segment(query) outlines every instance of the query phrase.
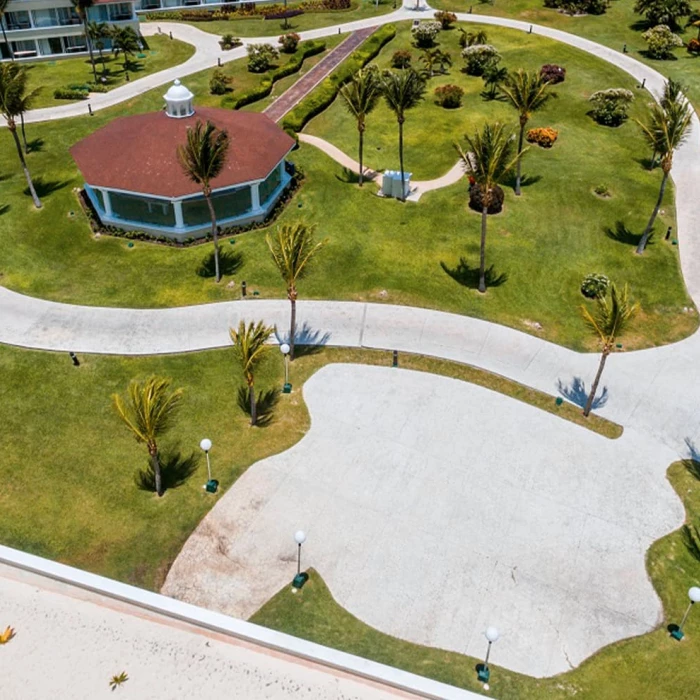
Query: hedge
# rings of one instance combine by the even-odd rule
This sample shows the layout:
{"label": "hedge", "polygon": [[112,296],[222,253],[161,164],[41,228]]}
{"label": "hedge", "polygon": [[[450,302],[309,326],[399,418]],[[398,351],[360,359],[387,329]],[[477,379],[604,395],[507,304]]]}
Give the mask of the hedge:
{"label": "hedge", "polygon": [[392,24],[381,27],[373,34],[319,85],[296,106],[289,113],[282,122],[282,128],[288,131],[299,132],[309,120],[326,109],[334,100],[341,86],[363,67],[376,57],[384,46],[396,35],[396,29]]}
{"label": "hedge", "polygon": [[242,93],[232,101],[231,106],[235,109],[239,109],[244,106],[250,104],[268,96],[271,92],[274,83],[281,79],[299,71],[305,59],[325,51],[326,47],[325,42],[307,41],[300,45],[300,49],[295,56],[292,56],[288,62],[273,71],[256,86]]}

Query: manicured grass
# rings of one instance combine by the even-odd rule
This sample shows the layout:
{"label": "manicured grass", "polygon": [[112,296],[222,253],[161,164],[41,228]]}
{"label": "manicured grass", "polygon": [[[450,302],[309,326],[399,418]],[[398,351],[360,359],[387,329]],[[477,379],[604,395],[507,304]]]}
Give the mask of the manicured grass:
{"label": "manicured grass", "polygon": [[[57,106],[71,102],[70,100],[59,100],[54,98],[53,93],[56,88],[66,88],[72,84],[88,84],[93,82],[93,74],[89,58],[83,56],[47,62],[26,63],[29,73],[29,89],[42,88],[32,106],[36,108]],[[144,49],[145,58],[138,58],[135,54],[131,59],[130,80],[136,80],[145,76],[185,62],[194,54],[195,48],[190,44],[176,40],[171,40],[165,36],[153,36],[147,38],[148,48]],[[122,55],[116,58],[108,51],[104,51],[104,65],[106,69],[106,78],[105,87],[112,89],[127,82]],[[103,73],[103,66],[98,52],[95,52],[96,66],[99,79]]]}
{"label": "manicured grass", "polygon": [[[236,398],[243,381],[230,349],[186,355],[143,358],[127,358],[80,355],[80,367],[74,368],[66,354],[44,353],[0,346],[0,372],[3,378],[0,422],[3,426],[3,458],[0,462],[0,539],[1,543],[148,588],[158,589],[174,557],[204,515],[218,499],[253,462],[289,448],[309,429],[309,416],[301,395],[301,386],[317,369],[331,362],[350,362],[391,366],[391,352],[326,348],[310,354],[301,354],[291,367],[294,390],[290,396],[281,395],[270,426],[252,429]],[[159,443],[164,454],[194,455],[197,470],[181,486],[168,490],[162,499],[135,487],[134,473],[147,465],[147,452],[118,420],[111,405],[111,393],[124,392],[131,378],[144,378],[152,374],[172,377],[174,387],[184,387],[182,410],[172,432]],[[567,403],[557,408],[553,397],[489,373],[463,365],[402,354],[401,366],[445,375],[473,382],[577,422],[612,438],[620,434],[620,427],[595,415],[585,422],[577,408]],[[255,378],[259,392],[280,387],[283,381],[282,357],[272,346]],[[207,468],[197,445],[204,436],[213,440],[212,463],[214,477],[222,483],[217,497],[203,492]]]}
{"label": "manicured grass", "polygon": [[[492,665],[489,696],[506,700],[561,700],[574,697],[578,700],[619,700],[624,697],[639,700],[692,700],[697,698],[700,685],[700,615],[691,615],[685,627],[686,637],[681,644],[670,638],[665,628],[668,623],[678,623],[688,603],[687,589],[700,583],[700,563],[685,546],[681,532],[677,531],[657,541],[649,550],[647,560],[648,571],[664,605],[666,616],[662,627],[649,634],[619,642],[605,648],[571,672],[547,679],[535,679]],[[252,622],[460,687],[483,692],[482,685],[476,682],[475,667],[481,660],[442,650],[416,645],[387,635],[361,622],[336,603],[318,572],[311,570],[309,580],[300,593],[292,595],[288,585],[251,618]],[[668,477],[684,502],[689,520],[700,524],[700,483],[680,461],[669,467]],[[491,661],[498,663],[496,646]]]}
{"label": "manicured grass", "polygon": [[[543,0],[496,0],[493,4],[468,0],[433,0],[430,5],[436,9],[446,9],[457,12],[469,12],[471,7],[474,14],[509,17],[536,24],[546,25],[587,38],[622,52],[625,43],[630,55],[652,67],[664,75],[678,80],[687,87],[689,97],[696,107],[700,106],[700,58],[691,56],[683,47],[675,50],[675,60],[654,60],[646,56],[647,45],[641,36],[646,29],[644,17],[633,12],[635,0],[612,0],[605,14],[575,17],[544,7]],[[686,43],[697,34],[696,28],[690,27],[679,34]],[[695,12],[700,11],[700,1],[691,0],[690,4]],[[686,17],[680,23],[686,23]]]}
{"label": "manicured grass", "polygon": [[[284,20],[270,20],[247,18],[224,20],[219,20],[208,22],[186,22],[204,31],[218,35],[230,34],[241,37],[277,36],[289,32],[299,32],[380,16],[392,11],[396,8],[391,0],[379,0],[378,6],[373,0],[357,0],[356,5],[353,9],[327,12],[311,12],[288,19],[288,28],[284,28]],[[288,8],[293,9],[298,3],[288,2]],[[142,20],[150,21],[148,15],[141,15]],[[155,22],[166,20],[151,20]]]}
{"label": "manicured grass", "polygon": [[[279,223],[303,218],[319,225],[319,235],[330,239],[313,272],[303,284],[301,297],[376,301],[429,307],[490,319],[531,333],[534,322],[542,325],[539,336],[576,348],[594,348],[579,313],[581,279],[590,272],[603,272],[621,284],[627,282],[644,310],[623,341],[626,348],[660,344],[684,337],[697,328],[697,315],[682,311],[693,304],[686,294],[678,264],[678,248],[658,240],[642,258],[635,256],[631,245],[610,239],[605,232],[621,222],[633,232],[641,231],[656,196],[661,173],[647,171],[642,163],[648,153],[633,122],[614,130],[596,125],[586,115],[586,97],[595,87],[630,86],[627,77],[607,64],[544,39],[502,29],[491,34],[510,66],[526,65],[564,57],[571,73],[552,105],[532,119],[532,125],[551,125],[561,130],[559,141],[549,152],[535,148],[526,155],[525,172],[533,181],[518,200],[507,187],[505,211],[490,220],[487,261],[508,279],[481,296],[459,265],[461,257],[472,268],[478,263],[479,215],[465,208],[465,182],[425,195],[417,205],[378,199],[369,185],[360,190],[332,160],[308,145],[291,154],[308,176],[299,194],[281,215]],[[123,239],[92,236],[72,190],[83,182],[67,150],[72,144],[118,115],[161,109],[162,87],[120,106],[86,117],[28,126],[28,139],[40,138],[44,144],[27,158],[29,167],[39,182],[45,208],[33,210],[8,132],[0,132],[0,151],[3,155],[0,185],[0,269],[3,285],[30,295],[75,303],[159,307],[238,298],[240,285],[230,290],[227,276],[219,286],[195,272],[211,250],[210,244],[179,250],[138,241],[131,249]],[[454,69],[450,79],[476,82],[464,108],[448,114],[429,101],[409,115],[407,125],[407,165],[419,178],[442,173],[456,159],[451,142],[489,116],[516,117],[502,105],[483,101],[473,93],[482,81],[463,77]],[[260,230],[238,236],[234,249],[243,260],[234,280],[245,280],[265,298],[286,296]],[[385,139],[386,149],[395,152],[395,124],[384,122],[373,114],[368,129],[368,164],[393,168],[395,160],[375,163],[376,138]],[[323,123],[338,122],[337,133],[324,133],[353,153],[356,131],[337,103]],[[657,231],[674,224],[671,188]],[[608,184],[614,196],[604,201],[591,191],[600,183]],[[401,44],[391,41],[380,55],[382,62]],[[641,92],[633,113],[641,114],[644,99]],[[462,284],[446,273],[441,264],[453,271]]]}

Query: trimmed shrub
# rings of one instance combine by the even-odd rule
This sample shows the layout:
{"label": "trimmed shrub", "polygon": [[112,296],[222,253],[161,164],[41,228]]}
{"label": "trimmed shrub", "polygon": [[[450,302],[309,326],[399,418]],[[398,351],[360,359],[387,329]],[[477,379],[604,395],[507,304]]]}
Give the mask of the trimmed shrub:
{"label": "trimmed shrub", "polygon": [[494,46],[487,44],[476,44],[465,47],[461,54],[465,61],[465,72],[470,75],[477,76],[481,76],[488,67],[500,61],[501,56]]}
{"label": "trimmed shrub", "polygon": [[601,197],[607,198],[611,196],[610,190],[608,186],[604,184],[599,184],[594,189],[594,193]]}
{"label": "trimmed shrub", "polygon": [[544,0],[544,6],[550,8],[558,9],[569,15],[579,15],[583,14],[600,15],[604,14],[609,6],[609,0]]}
{"label": "trimmed shrub", "polygon": [[457,21],[457,17],[455,13],[444,11],[437,11],[434,15],[434,19],[439,22],[443,30],[447,30]]}
{"label": "trimmed shrub", "polygon": [[448,84],[436,88],[434,92],[437,104],[445,108],[452,109],[460,107],[464,91],[459,85]]}
{"label": "trimmed shrub", "polygon": [[540,74],[544,80],[551,84],[557,84],[565,81],[566,74],[566,69],[560,66],[553,64],[544,64],[540,70]]}
{"label": "trimmed shrub", "polygon": [[73,90],[65,88],[58,88],[54,90],[53,95],[55,99],[78,100],[83,100],[88,98],[88,92],[84,90]]}
{"label": "trimmed shrub", "polygon": [[632,92],[628,90],[620,88],[612,88],[594,92],[588,100],[594,105],[591,114],[592,118],[600,124],[608,126],[618,126],[627,119],[627,112],[630,105],[634,100],[634,96]]}
{"label": "trimmed shrub", "polygon": [[[504,196],[503,190],[500,186],[496,185],[493,189],[490,203],[487,210],[487,214],[497,214],[501,212],[503,208]],[[478,183],[472,183],[469,189],[469,207],[473,210],[482,213],[483,204],[481,188]]]}
{"label": "trimmed shrub", "polygon": [[225,74],[222,70],[215,69],[209,82],[209,89],[211,94],[216,95],[225,95],[230,89],[231,78]]}
{"label": "trimmed shrub", "polygon": [[419,48],[430,48],[435,45],[435,40],[441,29],[441,22],[431,21],[421,22],[417,25],[411,28],[411,33],[416,45]]}
{"label": "trimmed shrub", "polygon": [[255,73],[262,73],[268,70],[274,61],[279,58],[279,53],[276,48],[269,44],[251,44],[246,47],[248,58],[248,71]]}
{"label": "trimmed shrub", "polygon": [[304,10],[300,9],[288,9],[274,12],[270,12],[264,13],[263,20],[274,20],[287,19],[295,17],[304,14]]}
{"label": "trimmed shrub", "polygon": [[680,28],[680,19],[683,17],[691,17],[693,10],[691,3],[687,0],[637,0],[633,12],[643,15],[646,20],[647,26],[652,27],[660,25],[666,25],[674,29]]}
{"label": "trimmed shrub", "polygon": [[693,38],[688,43],[686,48],[687,48],[688,53],[695,56],[700,55],[700,40]]}
{"label": "trimmed shrub", "polygon": [[412,53],[407,50],[397,50],[392,56],[391,62],[391,66],[396,69],[405,69],[410,67],[412,58]]}
{"label": "trimmed shrub", "polygon": [[242,43],[241,39],[230,34],[224,34],[221,38],[219,42],[220,45],[223,50],[230,50],[241,45]]}
{"label": "trimmed shrub", "polygon": [[610,282],[609,278],[606,275],[593,273],[585,276],[582,282],[580,289],[581,293],[586,297],[591,299],[604,298],[607,292]]}
{"label": "trimmed shrub", "polygon": [[642,34],[642,38],[648,43],[648,54],[650,58],[665,60],[673,57],[673,49],[683,46],[683,42],[679,35],[673,33],[667,25],[659,25],[648,30]]}
{"label": "trimmed shrub", "polygon": [[393,25],[384,25],[375,32],[319,85],[296,106],[284,119],[281,127],[298,133],[309,120],[326,109],[334,100],[340,87],[356,72],[377,56],[385,44],[395,37],[396,29]]}
{"label": "trimmed shrub", "polygon": [[544,148],[551,148],[557,139],[558,137],[558,131],[550,127],[545,127],[543,128],[534,128],[529,130],[526,135],[526,139],[529,143],[533,143]]}
{"label": "trimmed shrub", "polygon": [[297,49],[300,39],[299,34],[292,32],[279,37],[278,42],[282,47],[282,51],[285,53],[295,53]]}

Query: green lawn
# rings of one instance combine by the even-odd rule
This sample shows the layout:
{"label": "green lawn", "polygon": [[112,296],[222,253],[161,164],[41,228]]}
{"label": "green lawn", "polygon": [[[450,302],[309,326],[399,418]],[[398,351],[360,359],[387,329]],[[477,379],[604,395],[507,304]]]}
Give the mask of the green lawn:
{"label": "green lawn", "polygon": [[[457,12],[469,12],[470,6],[475,14],[509,17],[536,24],[546,25],[587,38],[620,51],[625,44],[631,56],[647,64],[663,74],[681,81],[688,89],[688,95],[696,106],[700,105],[700,58],[690,56],[683,47],[675,50],[675,60],[652,60],[645,55],[647,45],[641,34],[646,30],[643,17],[633,12],[635,0],[612,0],[606,14],[575,17],[544,7],[543,0],[495,0],[493,4],[468,0],[431,0],[431,6],[437,9],[445,9]],[[691,27],[680,34],[685,42],[698,35],[696,30]],[[700,1],[689,0],[694,12],[700,11]]]}
{"label": "green lawn", "polygon": [[[29,89],[42,88],[33,104],[33,108],[57,106],[72,101],[55,99],[53,93],[56,88],[66,88],[72,84],[85,84],[94,82],[90,59],[82,56],[53,61],[31,63],[25,64],[29,72]],[[171,40],[165,36],[154,36],[146,38],[149,47],[143,50],[144,58],[132,57],[129,78],[135,80],[187,61],[194,53],[194,47],[190,44],[176,40]],[[107,50],[104,54],[104,67],[106,71],[106,88],[112,89],[125,83],[126,79],[122,56],[116,58]],[[95,52],[98,77],[102,76],[103,68],[98,52]]]}
{"label": "green lawn", "polygon": [[[276,36],[288,32],[300,32],[380,16],[392,11],[396,8],[391,0],[379,0],[378,5],[372,0],[357,0],[355,9],[325,12],[311,12],[288,19],[289,26],[285,29],[283,20],[269,20],[250,18],[219,20],[208,22],[186,22],[204,31],[219,35],[230,34],[241,37]],[[141,15],[141,20],[157,22],[166,20],[150,20],[148,15]],[[299,3],[293,2],[288,2],[288,8],[292,8]]]}
{"label": "green lawn", "polygon": [[[252,429],[237,402],[237,391],[244,384],[231,350],[146,358],[80,355],[80,368],[73,367],[66,353],[45,353],[0,346],[0,372],[2,379],[0,422],[3,426],[3,457],[0,461],[0,543],[151,589],[158,589],[174,557],[210,507],[253,462],[286,449],[299,440],[309,427],[309,417],[300,392],[305,379],[328,362],[355,362],[390,366],[390,352],[326,348],[313,354],[301,354],[290,369],[295,392],[280,397],[271,426]],[[110,394],[124,391],[131,378],[144,378],[153,373],[173,378],[173,385],[185,388],[182,409],[170,435],[160,442],[165,455],[179,453],[183,459],[195,454],[196,472],[181,486],[168,490],[162,500],[136,487],[133,474],[147,464],[147,453],[119,421],[111,406]],[[454,363],[401,354],[401,367],[442,374],[485,386],[612,437],[620,435],[620,427],[595,415],[586,421],[571,403],[556,407],[554,397],[477,369]],[[255,378],[259,392],[280,387],[283,381],[282,356],[272,346]],[[218,496],[206,495],[201,486],[206,480],[206,465],[197,445],[204,436],[213,440],[212,469],[222,488]]]}
{"label": "green lawn", "polygon": [[[503,700],[563,700],[574,697],[578,700],[696,700],[700,684],[700,616],[696,609],[685,627],[686,637],[681,644],[670,638],[665,628],[668,623],[678,623],[688,603],[687,589],[700,583],[700,563],[685,546],[681,532],[677,531],[657,541],[649,550],[647,560],[648,571],[663,603],[667,615],[662,627],[649,634],[619,642],[605,648],[572,671],[549,679],[536,679],[502,669],[492,664],[489,696]],[[389,636],[361,622],[337,604],[318,573],[312,570],[310,579],[299,594],[293,596],[288,585],[251,618],[253,622],[325,645],[467,689],[483,692],[482,685],[476,682],[475,665],[481,661],[452,652],[420,646]],[[672,464],[667,475],[685,503],[688,519],[700,525],[700,483],[682,462]],[[497,645],[492,658],[497,665]]]}
{"label": "green lawn", "polygon": [[[639,233],[655,200],[660,173],[647,171],[641,162],[648,154],[633,122],[612,130],[594,124],[586,115],[586,96],[597,87],[630,86],[630,79],[610,65],[544,39],[509,30],[492,31],[492,39],[503,51],[507,65],[516,66],[564,58],[570,75],[552,105],[532,120],[533,126],[550,124],[561,130],[559,141],[551,151],[533,149],[527,156],[525,171],[534,181],[517,200],[507,188],[505,212],[491,220],[487,255],[497,272],[509,275],[505,283],[481,297],[461,269],[455,274],[465,285],[448,276],[441,264],[456,270],[462,256],[471,268],[478,263],[479,216],[465,208],[465,186],[463,182],[427,195],[416,205],[378,199],[369,186],[359,190],[334,162],[307,145],[291,155],[308,175],[301,192],[279,219],[284,222],[304,216],[331,240],[301,292],[305,297],[379,301],[437,308],[493,320],[530,332],[534,321],[542,324],[541,336],[575,348],[591,347],[579,314],[581,277],[590,272],[604,272],[620,283],[629,282],[644,311],[623,342],[629,348],[668,342],[685,336],[697,328],[696,314],[683,313],[683,306],[692,306],[681,279],[676,248],[659,240],[642,259],[633,255],[631,246],[608,237],[605,232],[620,223]],[[211,246],[176,249],[138,242],[131,249],[123,239],[92,237],[72,190],[81,185],[81,177],[67,151],[72,144],[117,115],[160,109],[163,89],[158,88],[137,99],[87,117],[28,126],[28,138],[44,142],[27,160],[44,198],[44,209],[35,211],[23,191],[25,187],[8,132],[0,132],[0,151],[3,155],[0,186],[0,267],[3,285],[31,295],[76,303],[160,307],[237,298],[240,291],[198,276],[196,271]],[[488,115],[515,118],[503,105],[484,102],[478,97],[479,79],[465,78],[455,69],[450,77],[472,87],[463,109],[448,113],[428,101],[407,116],[407,167],[422,178],[442,173],[456,160],[451,142]],[[269,258],[262,230],[238,236],[235,249],[242,257],[242,266],[235,276],[266,297],[285,297],[285,290]],[[322,132],[354,154],[355,130],[338,104],[312,122],[309,130]],[[378,162],[375,154],[395,151],[393,120],[385,124],[380,112],[369,120],[367,163],[383,167],[395,167],[395,157]],[[657,232],[674,223],[671,189]],[[407,37],[404,28],[399,39],[390,43],[379,57],[382,63]],[[608,200],[599,199],[591,190],[606,182],[614,195]],[[336,134],[320,127],[335,119],[339,125]],[[641,92],[633,113],[642,114],[644,98]],[[377,138],[387,146],[376,152]],[[239,66],[237,75],[243,80],[246,72]]]}

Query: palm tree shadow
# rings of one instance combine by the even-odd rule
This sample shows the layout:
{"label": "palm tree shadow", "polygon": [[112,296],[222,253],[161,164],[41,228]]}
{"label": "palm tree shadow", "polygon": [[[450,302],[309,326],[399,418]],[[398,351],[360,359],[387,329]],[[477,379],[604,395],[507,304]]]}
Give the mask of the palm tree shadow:
{"label": "palm tree shadow", "polygon": [[[584,409],[588,399],[588,394],[584,381],[579,377],[574,377],[570,385],[566,385],[560,380],[557,381],[557,387],[559,394],[572,403]],[[591,408],[594,410],[605,406],[608,400],[608,392],[607,387],[603,387],[601,393],[594,398]]]}
{"label": "palm tree shadow", "polygon": [[[341,173],[335,176],[338,181],[350,184],[359,184],[359,174],[349,168],[343,166]],[[370,169],[365,167],[364,171],[363,182],[367,182],[372,180],[376,177],[378,173]]]}
{"label": "palm tree shadow", "polygon": [[[241,252],[221,250],[219,255],[220,269],[221,275],[229,276],[234,274],[243,266],[243,256]],[[207,278],[211,278],[215,277],[215,257],[213,249],[204,258],[197,269],[197,273],[200,277]]]}
{"label": "palm tree shadow", "polygon": [[700,452],[693,442],[690,438],[686,438],[685,442],[689,452],[689,456],[683,460],[683,464],[690,474],[694,476],[696,479],[700,480]]}
{"label": "palm tree shadow", "polygon": [[45,143],[44,138],[36,138],[27,142],[27,153],[41,152]]}
{"label": "palm tree shadow", "polygon": [[[526,175],[521,177],[521,188],[530,186],[536,184],[541,181],[542,177],[541,175]],[[515,172],[509,172],[501,179],[501,184],[512,189],[515,189],[517,176]]]}
{"label": "palm tree shadow", "polygon": [[[637,246],[642,238],[642,234],[636,234],[629,230],[622,221],[617,221],[613,229],[609,227],[605,229],[605,235],[612,240],[628,245]],[[653,232],[649,237],[647,245],[653,245]]]}
{"label": "palm tree shadow", "polygon": [[[455,268],[449,268],[443,261],[440,264],[445,273],[461,285],[470,288],[478,289],[480,273],[478,266],[471,267],[462,256],[458,264]],[[494,269],[494,265],[491,266],[485,270],[485,279],[487,287],[498,287],[508,281],[508,273],[504,272],[500,273],[496,273]]]}
{"label": "palm tree shadow", "polygon": [[485,89],[480,92],[480,96],[484,101],[493,102],[505,102],[508,100],[505,96],[498,92],[494,93],[489,89]]}
{"label": "palm tree shadow", "polygon": [[[296,328],[295,337],[295,358],[311,355],[318,354],[328,342],[331,336],[331,332],[322,332],[314,329],[309,326],[308,322],[304,322],[302,326]],[[275,328],[275,335],[279,344],[288,343],[290,338],[289,332],[283,335]]]}
{"label": "palm tree shadow", "polygon": [[[41,176],[33,180],[34,187],[39,198],[42,199],[56,191],[63,188],[72,182],[69,180],[58,181],[54,180],[44,180]],[[27,197],[31,194],[28,186],[24,188],[23,192]]]}
{"label": "palm tree shadow", "polygon": [[0,216],[3,215],[9,211],[10,207],[10,205],[8,204],[2,204],[4,205],[0,205]]}
{"label": "palm tree shadow", "polygon": [[[271,390],[259,392],[257,396],[257,427],[268,427],[274,420],[274,411],[279,400],[280,393],[279,389],[269,389]],[[237,402],[239,407],[247,416],[251,416],[250,396],[247,386],[241,386],[238,390]]]}
{"label": "palm tree shadow", "polygon": [[[184,457],[178,449],[173,449],[161,455],[161,468],[162,482],[164,490],[173,489],[183,485],[197,470],[200,456],[194,452]],[[136,485],[142,490],[155,492],[155,476],[150,461],[145,469],[138,470],[134,477]]]}

